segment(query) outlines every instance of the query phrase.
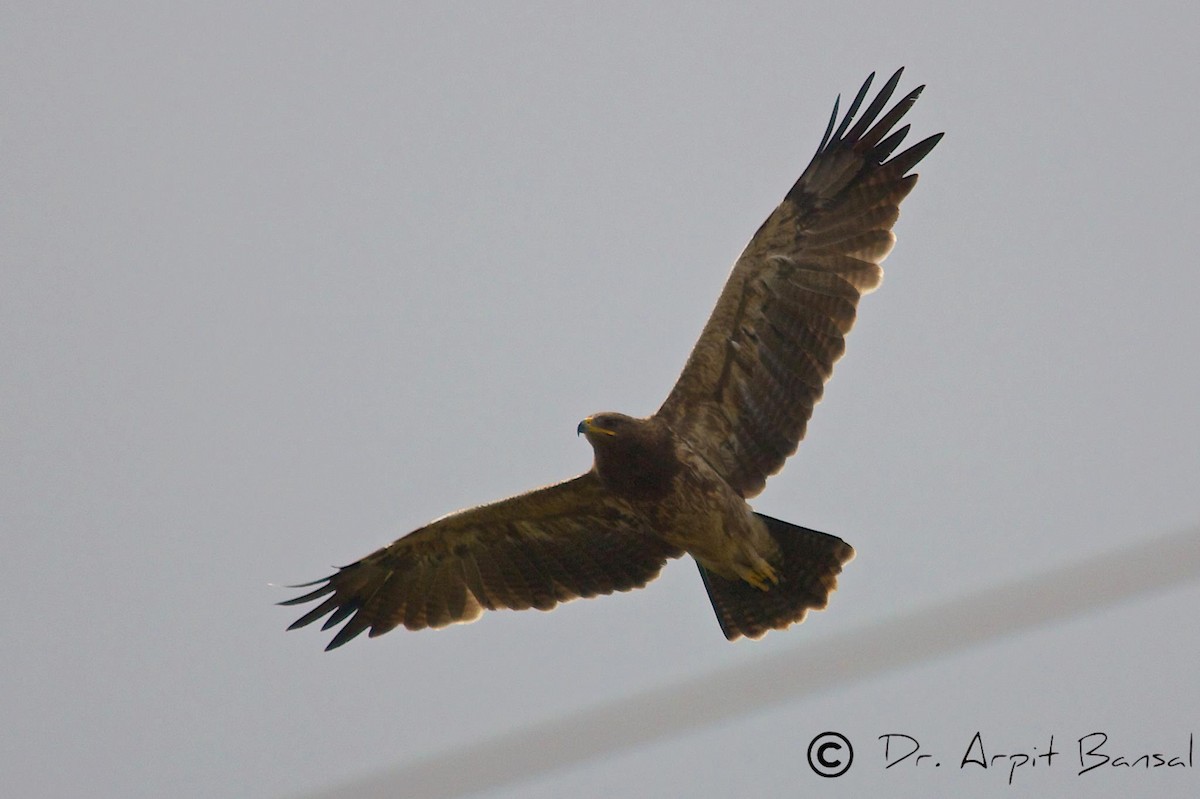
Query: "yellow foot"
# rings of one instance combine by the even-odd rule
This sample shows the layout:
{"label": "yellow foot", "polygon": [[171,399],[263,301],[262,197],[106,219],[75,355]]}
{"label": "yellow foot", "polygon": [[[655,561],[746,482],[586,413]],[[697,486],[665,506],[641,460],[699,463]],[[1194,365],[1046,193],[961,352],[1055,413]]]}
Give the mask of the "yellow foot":
{"label": "yellow foot", "polygon": [[776,571],[767,561],[759,559],[754,568],[742,570],[739,575],[747,582],[760,590],[766,591],[779,582]]}

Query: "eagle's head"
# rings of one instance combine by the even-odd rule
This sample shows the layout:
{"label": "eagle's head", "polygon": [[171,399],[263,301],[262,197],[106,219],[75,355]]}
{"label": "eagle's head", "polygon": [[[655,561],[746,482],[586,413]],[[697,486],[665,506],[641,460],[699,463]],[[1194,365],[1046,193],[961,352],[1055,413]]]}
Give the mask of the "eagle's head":
{"label": "eagle's head", "polygon": [[576,432],[586,436],[595,453],[595,470],[602,483],[611,491],[627,499],[649,499],[663,496],[670,488],[672,478],[680,470],[669,430],[663,422],[655,417],[637,418],[618,413],[606,412],[589,416],[579,423]]}
{"label": "eagle's head", "polygon": [[581,421],[577,427],[577,434],[584,434],[594,446],[598,443],[607,443],[608,439],[617,438],[627,434],[636,426],[638,420],[623,414],[612,412],[605,412],[589,416]]}

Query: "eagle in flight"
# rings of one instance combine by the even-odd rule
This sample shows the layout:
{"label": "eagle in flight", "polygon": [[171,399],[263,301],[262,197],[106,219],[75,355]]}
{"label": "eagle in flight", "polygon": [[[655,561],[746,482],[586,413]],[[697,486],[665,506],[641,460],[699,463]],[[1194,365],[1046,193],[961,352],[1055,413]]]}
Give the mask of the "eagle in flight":
{"label": "eagle in flight", "polygon": [[319,603],[288,628],[300,628],[328,615],[323,630],[345,622],[326,648],[338,647],[366,630],[373,638],[401,625],[412,630],[474,621],[485,609],[549,609],[566,600],[640,588],[656,577],[667,560],[689,554],[696,562],[722,630],[728,639],[755,638],[802,620],[807,610],[824,608],[843,565],[854,557],[854,549],[839,538],[758,514],[747,503],[795,451],[854,322],[859,298],[881,284],[881,263],[892,249],[899,205],[918,181],[911,171],[936,145],[943,134],[932,135],[892,157],[910,127],[894,128],[923,91],[919,86],[884,113],[903,70],[898,70],[855,120],[875,75],[869,76],[839,123],[837,102],[815,156],[780,204],[764,222],[736,262],[713,311],[672,391],[656,413],[643,419],[606,411],[587,417],[577,427],[594,449],[594,466],[581,476],[510,498],[445,515],[322,580],[295,587],[316,589],[280,604]]}

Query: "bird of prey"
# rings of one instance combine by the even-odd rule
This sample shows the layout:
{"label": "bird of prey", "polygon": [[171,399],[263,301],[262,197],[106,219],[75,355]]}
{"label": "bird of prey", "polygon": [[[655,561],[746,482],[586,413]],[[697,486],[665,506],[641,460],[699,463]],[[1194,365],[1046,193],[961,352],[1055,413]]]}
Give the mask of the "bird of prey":
{"label": "bird of prey", "polygon": [[903,70],[897,71],[855,120],[875,75],[869,76],[839,123],[837,101],[816,155],[737,260],[714,309],[673,389],[657,412],[642,419],[608,411],[586,417],[577,427],[594,449],[594,466],[578,477],[503,500],[444,515],[324,579],[295,587],[316,589],[281,605],[322,601],[288,628],[303,627],[327,615],[323,630],[344,622],[326,649],[336,648],[367,630],[372,638],[402,625],[411,631],[473,621],[486,609],[550,609],[567,600],[640,588],[656,577],[667,560],[689,554],[696,561],[721,628],[728,639],[753,638],[802,620],[807,610],[824,608],[843,565],[855,556],[852,547],[839,538],[755,513],[747,503],[796,449],[854,321],[860,296],[875,289],[883,279],[880,265],[893,246],[899,205],[918,180],[910,171],[933,149],[943,134],[932,135],[892,157],[910,126],[893,130],[924,89],[918,86],[884,113]]}

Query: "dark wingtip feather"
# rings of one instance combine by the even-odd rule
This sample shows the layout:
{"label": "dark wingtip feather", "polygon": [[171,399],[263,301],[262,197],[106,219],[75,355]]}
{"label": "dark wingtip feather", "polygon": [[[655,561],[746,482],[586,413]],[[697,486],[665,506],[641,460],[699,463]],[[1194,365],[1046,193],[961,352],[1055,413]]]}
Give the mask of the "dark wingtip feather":
{"label": "dark wingtip feather", "polygon": [[301,628],[310,624],[338,607],[339,601],[336,596],[329,598],[294,622],[287,628],[289,631]]}
{"label": "dark wingtip feather", "polygon": [[[294,589],[310,587],[316,585],[326,582],[332,578],[326,577],[303,583],[285,586],[283,587]],[[341,567],[332,567],[340,570]]]}
{"label": "dark wingtip feather", "polygon": [[352,601],[346,603],[333,612],[331,616],[324,622],[321,629],[325,631],[335,626],[347,618],[361,607],[363,603],[360,601]]}
{"label": "dark wingtip feather", "polygon": [[865,130],[866,126],[862,126],[862,130],[857,126],[851,134],[858,133],[858,138],[851,136],[847,137],[860,151],[865,152],[874,148],[912,107],[925,87],[921,86],[911,92],[899,101],[869,130]]}
{"label": "dark wingtip feather", "polygon": [[847,134],[847,140],[856,141],[861,138],[871,125],[890,99],[900,79],[903,68],[894,73],[880,90],[864,112],[861,118]]}
{"label": "dark wingtip feather", "polygon": [[902,176],[918,164],[940,141],[944,135],[944,131],[930,136],[905,150],[887,162],[887,166],[894,170]]}
{"label": "dark wingtip feather", "polygon": [[322,586],[315,590],[304,595],[275,603],[281,606],[291,606],[305,603],[313,600],[332,592],[334,588],[331,583],[332,578],[328,577],[314,581],[297,585],[287,586],[289,588],[304,588],[316,585]]}
{"label": "dark wingtip feather", "polygon": [[817,149],[818,154],[823,151],[829,142],[831,134],[836,123],[841,96],[839,94],[836,98],[830,118],[820,143]]}
{"label": "dark wingtip feather", "polygon": [[907,124],[894,132],[883,141],[876,145],[873,152],[880,163],[886,160],[907,135],[911,129],[911,125]]}
{"label": "dark wingtip feather", "polygon": [[876,73],[872,71],[865,81],[848,109],[842,121],[833,137],[833,142],[839,141],[849,126],[856,113],[867,93],[875,77]]}
{"label": "dark wingtip feather", "polygon": [[340,629],[338,632],[324,649],[324,651],[331,651],[343,645],[359,635],[369,627],[369,623],[363,622],[359,624],[357,616]]}

